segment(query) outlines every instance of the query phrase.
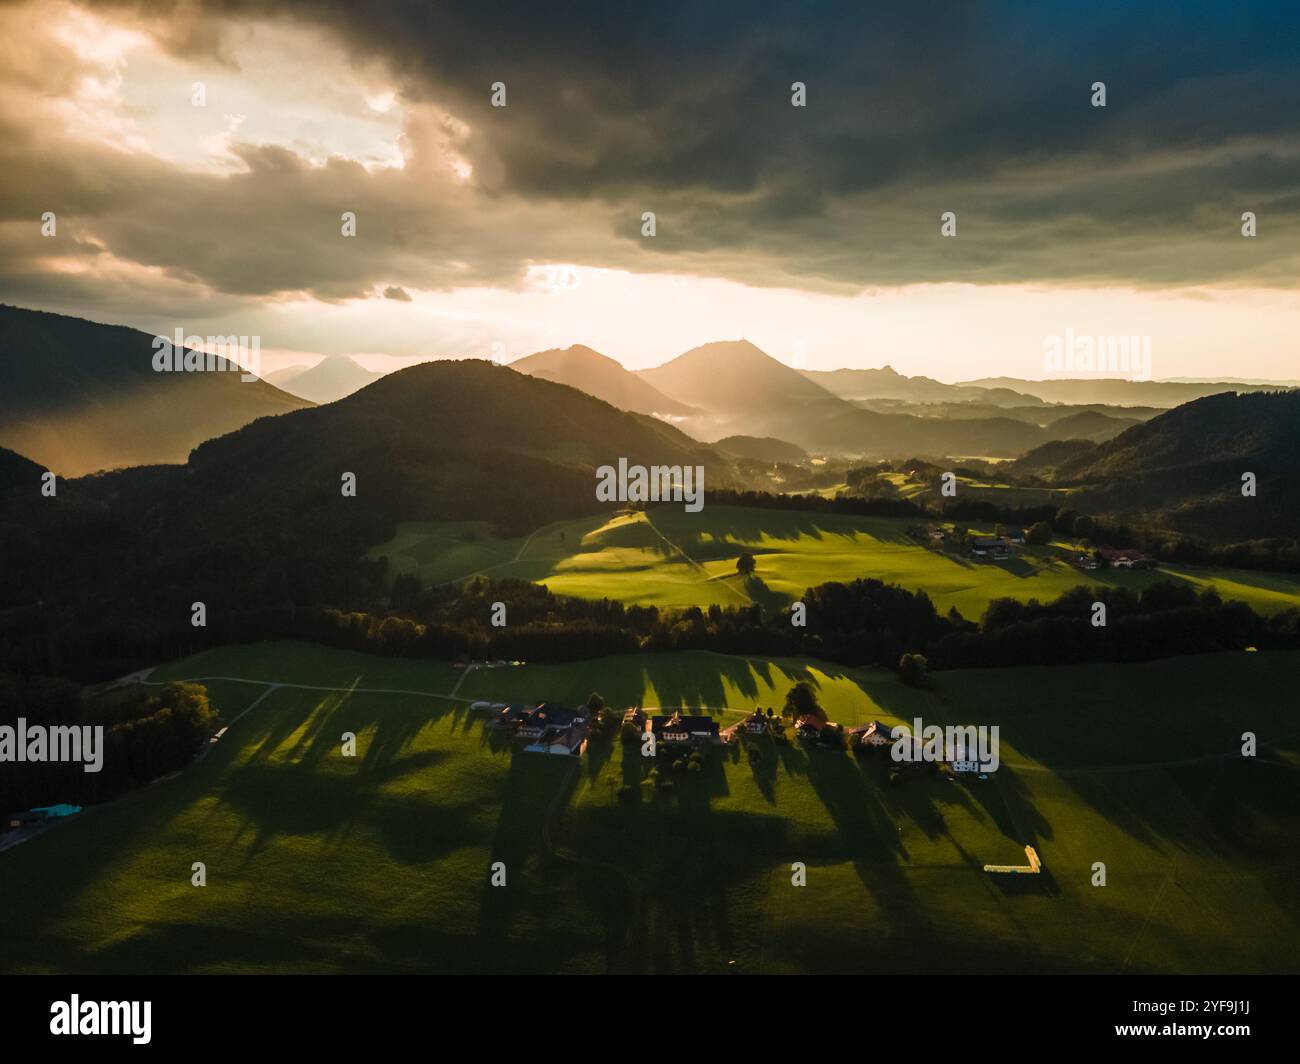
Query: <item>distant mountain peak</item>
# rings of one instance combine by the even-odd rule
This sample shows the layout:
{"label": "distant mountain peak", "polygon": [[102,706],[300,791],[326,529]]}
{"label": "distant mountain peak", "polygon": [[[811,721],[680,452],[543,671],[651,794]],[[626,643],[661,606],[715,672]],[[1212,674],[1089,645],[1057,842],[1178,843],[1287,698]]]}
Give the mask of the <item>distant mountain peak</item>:
{"label": "distant mountain peak", "polygon": [[509,368],[517,372],[570,386],[604,401],[621,410],[667,418],[683,418],[696,412],[692,406],[667,395],[637,375],[628,371],[616,360],[582,344],[575,344],[563,349],[553,348],[524,357],[509,364]]}

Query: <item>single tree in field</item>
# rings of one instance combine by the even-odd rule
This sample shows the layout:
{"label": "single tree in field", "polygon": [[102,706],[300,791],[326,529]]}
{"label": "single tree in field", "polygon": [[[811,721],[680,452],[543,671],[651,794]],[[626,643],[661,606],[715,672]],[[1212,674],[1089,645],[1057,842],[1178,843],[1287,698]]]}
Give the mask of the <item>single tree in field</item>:
{"label": "single tree in field", "polygon": [[737,559],[736,566],[737,572],[745,576],[752,575],[756,569],[756,561],[754,557],[751,553],[744,553]]}
{"label": "single tree in field", "polygon": [[905,653],[901,656],[898,668],[902,680],[912,686],[917,687],[927,686],[928,680],[928,663],[925,657],[918,653]]}
{"label": "single tree in field", "polygon": [[813,686],[807,681],[798,681],[788,691],[785,702],[785,711],[789,712],[796,721],[806,715],[810,715],[823,720],[827,720],[825,712],[819,704]]}

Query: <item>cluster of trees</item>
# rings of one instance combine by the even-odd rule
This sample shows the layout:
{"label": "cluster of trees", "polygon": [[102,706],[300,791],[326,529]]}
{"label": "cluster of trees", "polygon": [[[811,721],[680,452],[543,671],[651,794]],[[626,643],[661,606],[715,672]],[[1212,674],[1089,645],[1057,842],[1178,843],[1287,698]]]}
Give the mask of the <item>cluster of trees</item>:
{"label": "cluster of trees", "polygon": [[[1300,620],[1295,609],[1263,619],[1241,603],[1223,603],[1212,591],[1198,596],[1190,587],[1164,583],[1137,596],[1118,589],[1079,588],[1048,604],[999,600],[977,625],[953,610],[940,615],[927,595],[871,579],[823,584],[805,591],[806,626],[795,627],[788,612],[765,617],[758,606],[691,608],[675,611],[559,596],[528,582],[479,579],[460,586],[427,589],[400,577],[389,590],[357,595],[357,607],[336,607],[285,598],[214,592],[204,628],[191,627],[188,596],[146,606],[131,598],[92,612],[42,607],[0,615],[0,669],[30,675],[60,674],[91,680],[120,675],[144,664],[191,654],[207,647],[276,638],[295,638],[380,654],[443,659],[504,659],[564,662],[624,653],[697,649],[739,654],[808,655],[849,665],[882,664],[898,667],[904,654],[922,654],[931,669],[1102,660],[1124,661],[1226,648],[1300,646]],[[1105,629],[1091,625],[1091,603],[1105,601],[1109,615]],[[506,625],[492,625],[494,603],[505,603]]]}
{"label": "cluster of trees", "polygon": [[[1125,588],[1078,587],[1047,604],[1000,599],[990,603],[977,629],[967,628],[947,634],[926,650],[930,665],[941,668],[1080,663],[1098,661],[1133,662],[1168,656],[1243,649],[1249,645],[1262,649],[1300,646],[1300,611],[1293,609],[1264,618],[1242,602],[1224,602],[1212,588],[1198,593],[1192,586],[1161,582],[1137,594]],[[1098,601],[1105,606],[1105,626],[1094,624],[1094,606]]]}
{"label": "cluster of trees", "polygon": [[0,674],[0,724],[16,727],[19,718],[24,718],[29,726],[103,727],[102,765],[98,772],[85,772],[83,762],[5,762],[0,768],[0,810],[5,812],[58,803],[87,804],[107,800],[189,764],[218,724],[219,716],[201,684],[175,683],[153,690],[138,686],[118,688],[93,697],[68,679]]}
{"label": "cluster of trees", "polygon": [[[765,617],[757,606],[693,608],[674,611],[558,596],[537,584],[481,578],[466,585],[421,593],[405,610],[346,611],[315,607],[267,609],[214,617],[201,635],[213,645],[273,638],[297,638],[376,654],[441,659],[494,659],[563,662],[621,653],[698,650],[771,656],[807,655],[847,665],[886,665],[897,668],[907,682],[923,686],[931,669],[1130,660],[1230,649],[1300,646],[1300,609],[1262,617],[1242,602],[1224,602],[1212,588],[1199,593],[1192,585],[1160,582],[1137,594],[1125,588],[1079,587],[1048,603],[995,599],[976,624],[952,609],[940,614],[924,591],[912,591],[874,579],[825,583],[804,592],[805,626],[795,627],[788,612]],[[493,627],[493,604],[504,603],[509,624]],[[1094,624],[1096,602],[1106,606],[1106,625]]]}
{"label": "cluster of trees", "polygon": [[[569,661],[626,652],[692,649],[765,654],[805,653],[844,663],[898,663],[904,653],[923,653],[934,669],[989,661],[1074,660],[1036,632],[1050,625],[1073,624],[1069,610],[1021,620],[1023,642],[973,625],[955,613],[939,616],[926,596],[870,581],[828,584],[807,591],[808,626],[795,630],[786,615],[764,618],[758,607],[692,609],[670,612],[607,601],[567,600],[531,583],[478,581],[456,588],[422,588],[414,577],[400,577],[387,587],[384,561],[363,558],[365,545],[392,531],[396,502],[374,511],[327,491],[277,502],[273,492],[220,492],[231,506],[213,514],[201,504],[214,487],[205,481],[239,474],[221,463],[200,462],[192,478],[181,468],[136,469],[61,484],[58,507],[31,498],[0,509],[0,549],[17,559],[13,579],[0,589],[0,671],[98,680],[224,643],[290,636],[383,653],[417,656]],[[713,490],[711,502],[796,511],[938,518],[1029,528],[1032,540],[1062,536],[1145,550],[1164,560],[1300,569],[1300,545],[1278,540],[1209,548],[1173,533],[1135,529],[1056,507],[1007,508],[958,498],[928,509],[911,500],[783,495]],[[1256,633],[1255,643],[1288,643],[1286,620],[1261,620],[1209,602],[1196,605],[1193,646],[1232,644],[1241,628]],[[1071,641],[1077,656],[1116,639],[1116,624],[1140,624],[1118,616],[1108,631]],[[1127,652],[1151,655],[1170,642],[1143,630]],[[491,602],[506,602],[509,622],[502,628],[490,624]],[[191,603],[206,603],[207,628],[191,626]],[[984,653],[1000,640],[1007,648]]]}

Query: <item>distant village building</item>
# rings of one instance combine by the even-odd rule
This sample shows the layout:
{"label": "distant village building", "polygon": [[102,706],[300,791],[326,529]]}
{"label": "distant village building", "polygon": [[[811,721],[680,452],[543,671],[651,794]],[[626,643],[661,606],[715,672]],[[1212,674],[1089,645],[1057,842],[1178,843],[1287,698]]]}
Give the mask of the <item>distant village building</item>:
{"label": "distant village building", "polygon": [[686,749],[698,749],[711,744],[721,742],[719,724],[708,715],[695,715],[685,716],[675,713],[670,716],[660,716],[649,718],[646,723],[646,729],[654,735],[657,749],[671,751]]}
{"label": "distant village building", "polygon": [[796,734],[802,738],[817,738],[826,726],[827,722],[813,714],[805,714],[799,718],[796,727]]}
{"label": "distant village building", "polygon": [[971,539],[970,555],[977,558],[990,557],[996,559],[1005,559],[1009,557],[1011,548],[1011,543],[999,537],[975,537]]}
{"label": "distant village building", "polygon": [[1157,563],[1155,558],[1139,550],[1133,549],[1119,549],[1100,547],[1096,552],[1107,565],[1114,568],[1154,568]]}
{"label": "distant village building", "polygon": [[515,739],[537,739],[547,732],[556,728],[566,728],[577,722],[586,723],[585,715],[565,707],[542,704],[527,712],[516,721],[514,728]]}
{"label": "distant village building", "polygon": [[589,724],[585,718],[576,718],[571,724],[548,726],[535,741],[524,748],[527,752],[580,757],[586,748],[590,731]]}
{"label": "distant village building", "polygon": [[848,733],[857,745],[863,745],[878,748],[886,747],[894,741],[891,733],[892,729],[878,720],[855,726],[849,729]]}
{"label": "distant village building", "polygon": [[519,704],[500,705],[495,715],[488,726],[504,729],[512,730],[536,707]]}

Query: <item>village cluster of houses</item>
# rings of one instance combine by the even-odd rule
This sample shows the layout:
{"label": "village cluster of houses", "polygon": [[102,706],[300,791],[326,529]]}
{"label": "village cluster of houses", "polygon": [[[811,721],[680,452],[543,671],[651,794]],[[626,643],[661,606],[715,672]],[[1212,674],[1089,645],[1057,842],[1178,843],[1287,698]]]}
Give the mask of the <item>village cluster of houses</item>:
{"label": "village cluster of houses", "polygon": [[1104,567],[1120,569],[1148,569],[1157,567],[1157,559],[1137,549],[1118,549],[1106,547],[1098,547],[1095,551],[1080,553],[1074,563],[1081,569],[1091,571]]}
{"label": "village cluster of houses", "polygon": [[971,536],[958,541],[958,537],[951,531],[936,523],[930,523],[910,530],[912,536],[934,548],[942,550],[948,547],[957,550],[964,550],[969,557],[981,559],[1005,559],[1011,556],[1012,552],[1023,547],[1026,542],[1026,530],[1022,528],[1001,526],[1000,534],[988,536]]}
{"label": "village cluster of houses", "polygon": [[632,734],[649,733],[655,737],[655,747],[658,752],[673,754],[691,752],[730,741],[731,728],[724,732],[712,716],[694,711],[684,714],[680,711],[648,717],[640,707],[627,709],[623,719],[624,729]]}
{"label": "village cluster of houses", "polygon": [[[487,728],[507,732],[526,752],[578,756],[584,752],[591,733],[590,711],[545,703],[536,705],[477,702],[471,704],[471,712],[488,714]],[[630,708],[624,713],[623,724],[632,726],[635,733],[653,733],[658,751],[670,754],[690,752],[728,741],[722,734],[719,723],[708,715],[680,711],[648,717],[641,708]]]}
{"label": "village cluster of houses", "polygon": [[[904,734],[895,739],[892,727],[877,720],[849,728],[850,745],[857,750],[886,750],[898,744],[905,744],[911,747],[903,756],[893,760],[900,765],[921,765],[934,762],[927,760],[924,755],[924,742],[918,735]],[[978,775],[983,777],[985,770],[980,761],[971,755],[976,751],[966,751],[964,744],[959,742],[950,752],[944,747],[941,761],[956,775]]]}
{"label": "village cluster of houses", "polygon": [[[776,742],[787,742],[786,718],[769,708],[758,707],[725,730],[711,715],[694,710],[648,715],[638,706],[625,710],[622,722],[625,736],[654,735],[657,754],[673,757],[733,743],[745,736],[756,737],[769,733]],[[504,731],[526,752],[577,757],[584,753],[593,728],[589,710],[545,704],[532,705],[483,702],[472,703],[470,711],[488,714],[487,728]],[[793,724],[796,738],[806,744],[863,751],[886,750],[901,742],[913,746],[906,756],[892,759],[900,766],[933,763],[923,756],[923,741],[915,735],[892,736],[892,727],[877,720],[847,728],[811,713],[799,716]],[[956,775],[977,775],[983,772],[980,762],[959,748],[943,759],[948,768]]]}
{"label": "village cluster of houses", "polygon": [[[754,736],[770,733],[776,742],[787,742],[784,718],[781,714],[776,714],[770,706],[765,712],[760,706],[735,724],[722,731],[720,737],[723,742],[730,743],[745,735]],[[843,729],[837,723],[826,720],[814,714],[803,714],[795,720],[794,725],[797,738],[805,742],[831,746],[844,746]]]}
{"label": "village cluster of houses", "polygon": [[549,704],[530,705],[481,702],[473,702],[470,711],[489,714],[486,727],[508,732],[516,743],[522,743],[526,752],[580,757],[585,750],[591,729],[587,711]]}
{"label": "village cluster of houses", "polygon": [[[971,535],[958,544],[953,533],[935,522],[911,529],[911,536],[941,551],[947,546],[964,549],[968,557],[979,560],[1007,560],[1027,544],[1027,529],[1000,525],[998,535]],[[1156,558],[1136,549],[1120,549],[1103,546],[1092,550],[1080,551],[1071,558],[1072,563],[1081,570],[1093,571],[1106,567],[1122,569],[1155,568],[1158,563]]]}
{"label": "village cluster of houses", "polygon": [[1010,557],[1013,552],[1023,547],[1026,541],[1024,529],[1004,529],[1002,535],[990,536],[972,536],[970,542],[969,555],[974,558],[982,558],[1005,559]]}

